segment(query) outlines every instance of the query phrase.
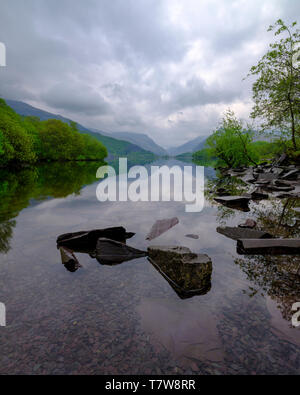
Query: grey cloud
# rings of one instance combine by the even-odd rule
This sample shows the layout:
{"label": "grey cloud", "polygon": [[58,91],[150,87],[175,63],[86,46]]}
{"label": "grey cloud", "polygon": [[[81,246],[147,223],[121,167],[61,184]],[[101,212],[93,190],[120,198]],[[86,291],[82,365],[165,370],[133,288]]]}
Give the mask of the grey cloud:
{"label": "grey cloud", "polygon": [[171,0],[113,0],[9,0],[0,2],[0,40],[7,45],[7,68],[0,68],[0,96],[12,99],[23,100],[50,111],[58,112],[87,126],[105,130],[120,131],[146,132],[159,143],[165,146],[179,144],[198,136],[207,134],[215,128],[224,106],[228,107],[237,102],[243,108],[247,106],[251,97],[251,81],[242,82],[251,65],[255,64],[267,47],[272,35],[265,30],[279,17],[291,23],[300,13],[300,0],[254,0],[250,2],[235,0],[211,0],[206,2]]}
{"label": "grey cloud", "polygon": [[102,98],[100,94],[96,92],[88,86],[76,84],[75,82],[64,83],[62,82],[51,87],[46,93],[41,95],[41,98],[45,104],[53,108],[53,109],[64,110],[74,114],[84,114],[90,116],[107,114],[109,110],[109,104]]}

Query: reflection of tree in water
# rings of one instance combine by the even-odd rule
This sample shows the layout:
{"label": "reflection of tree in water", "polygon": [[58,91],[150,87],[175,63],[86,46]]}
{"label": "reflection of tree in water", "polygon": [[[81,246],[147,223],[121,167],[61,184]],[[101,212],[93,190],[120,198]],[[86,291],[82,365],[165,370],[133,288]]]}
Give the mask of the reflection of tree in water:
{"label": "reflection of tree in water", "polygon": [[82,187],[96,181],[96,172],[99,166],[103,165],[103,163],[93,162],[70,162],[68,163],[61,163],[45,164],[35,168],[30,168],[16,172],[0,171],[0,199],[1,203],[0,212],[0,252],[7,253],[10,248],[10,242],[16,222],[12,219],[18,216],[21,210],[27,207],[32,199],[40,201],[50,197],[57,198],[65,197],[73,193],[79,194]]}
{"label": "reflection of tree in water", "polygon": [[254,295],[258,292],[264,293],[268,295],[279,304],[278,308],[281,310],[283,318],[290,321],[292,313],[291,310],[292,304],[300,300],[300,258],[296,256],[261,256],[257,255],[235,259],[235,263],[239,265],[250,281],[254,283],[254,287],[249,288],[251,292],[250,296]]}
{"label": "reflection of tree in water", "polygon": [[300,205],[300,199],[291,198],[281,200],[275,199],[266,201],[254,206],[252,211],[259,226],[266,231],[271,233],[278,237],[296,238],[300,236],[300,230],[299,221],[294,210],[292,210]]}
{"label": "reflection of tree in water", "polygon": [[13,229],[16,225],[16,221],[15,220],[11,220],[9,221],[5,221],[1,223],[0,224],[0,253],[6,253],[8,252],[10,248],[10,244],[9,244],[13,234]]}
{"label": "reflection of tree in water", "polygon": [[[263,293],[268,295],[279,304],[278,308],[280,309],[284,319],[290,321],[292,313],[290,308],[294,302],[300,301],[300,257],[288,255],[283,256],[261,255],[254,255],[252,256],[246,256],[235,259],[235,263],[239,265],[248,278],[254,285],[248,289],[250,290],[249,296],[253,296],[258,293]],[[253,218],[257,223],[257,228],[270,233],[276,237],[287,238],[300,238],[300,233],[299,218],[297,218],[297,214],[293,209],[300,206],[300,199],[294,198],[282,199],[270,198],[269,200],[257,201],[252,201],[251,206],[251,212],[246,216]],[[241,195],[247,192],[248,187],[243,182],[233,177],[225,177],[209,181],[207,189],[207,199],[213,202],[214,199],[222,189],[229,192],[228,195]],[[226,226],[226,222],[233,219],[237,212],[218,203],[217,221]]]}
{"label": "reflection of tree in water", "polygon": [[[278,303],[284,319],[290,320],[292,315],[291,308],[292,304],[300,300],[300,257],[288,255],[277,256],[267,255],[257,255],[236,259],[235,261],[247,275],[248,279],[255,284],[255,288],[251,288],[252,295],[259,291],[267,294]],[[254,206],[252,211],[259,228],[271,233],[277,237],[290,238],[297,238],[300,234],[299,224],[295,215],[293,208],[299,205],[299,199],[285,199],[281,201],[273,199]]]}
{"label": "reflection of tree in water", "polygon": [[245,183],[241,180],[235,177],[225,176],[218,174],[218,178],[208,180],[206,184],[205,192],[205,196],[206,200],[212,204],[217,207],[217,220],[221,225],[225,225],[227,220],[234,218],[237,212],[235,209],[228,207],[218,203],[213,199],[216,197],[222,195],[239,196],[245,194],[247,191],[247,187]]}

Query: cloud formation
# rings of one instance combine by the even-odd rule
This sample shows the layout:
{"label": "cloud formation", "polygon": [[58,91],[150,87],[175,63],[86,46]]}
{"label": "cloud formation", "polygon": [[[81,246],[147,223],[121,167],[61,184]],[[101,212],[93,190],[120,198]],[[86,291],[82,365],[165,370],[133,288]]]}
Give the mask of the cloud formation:
{"label": "cloud formation", "polygon": [[177,0],[113,0],[11,0],[0,2],[0,40],[7,46],[7,68],[0,68],[0,96],[10,99],[22,100],[43,109],[69,117],[87,126],[108,131],[129,131],[146,133],[164,147],[178,145],[198,136],[211,133],[225,109],[231,107],[242,117],[247,118],[251,107],[251,81],[242,81],[249,69],[262,56],[273,36],[266,31],[267,27],[279,18],[291,23],[300,12],[300,4],[298,0],[189,0],[185,1]]}

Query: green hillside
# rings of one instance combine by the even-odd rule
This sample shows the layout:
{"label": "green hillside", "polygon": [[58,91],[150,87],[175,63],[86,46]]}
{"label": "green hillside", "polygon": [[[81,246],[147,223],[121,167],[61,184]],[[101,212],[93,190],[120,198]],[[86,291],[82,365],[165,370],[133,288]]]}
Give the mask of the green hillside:
{"label": "green hillside", "polygon": [[41,121],[38,117],[30,116],[21,116],[14,111],[3,99],[0,99],[0,167],[22,166],[41,162],[76,161],[103,161],[107,156],[107,150],[103,144],[92,136],[84,133],[79,133],[74,122],[67,123],[57,119],[50,119]]}
{"label": "green hillside", "polygon": [[[104,135],[99,130],[99,133],[92,131],[78,123],[77,124],[77,128],[80,133],[87,134],[101,142],[107,149],[108,153],[108,160],[113,160],[119,157],[127,157],[129,161],[138,161],[143,163],[147,163],[155,159],[155,154],[129,142]],[[17,114],[24,116],[32,116],[37,117],[41,120],[57,119],[72,125],[73,121],[60,115],[51,113],[34,107],[24,102],[11,100],[6,100],[6,102]]]}

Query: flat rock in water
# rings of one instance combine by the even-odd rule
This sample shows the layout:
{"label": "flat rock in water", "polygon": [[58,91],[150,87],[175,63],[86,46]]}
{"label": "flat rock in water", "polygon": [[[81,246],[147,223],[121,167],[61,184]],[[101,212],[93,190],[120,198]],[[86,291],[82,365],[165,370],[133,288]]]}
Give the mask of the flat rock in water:
{"label": "flat rock in water", "polygon": [[262,200],[263,199],[268,199],[269,197],[269,196],[262,188],[258,187],[256,188],[251,192],[250,193],[251,197],[255,200],[256,199]]}
{"label": "flat rock in water", "polygon": [[300,239],[240,239],[237,243],[237,252],[242,255],[246,254],[257,255],[293,255],[300,255]]}
{"label": "flat rock in water", "polygon": [[249,207],[248,206],[249,202],[251,199],[251,197],[245,196],[221,196],[223,197],[218,197],[214,198],[215,201],[222,204],[227,207],[232,208],[238,209],[242,211],[250,211]]}
{"label": "flat rock in water", "polygon": [[260,239],[271,238],[274,237],[270,234],[266,232],[258,230],[246,228],[236,227],[217,227],[217,232],[225,236],[234,240],[243,239]]}
{"label": "flat rock in water", "polygon": [[169,219],[165,219],[156,221],[154,225],[152,226],[151,230],[147,236],[146,235],[146,240],[152,240],[157,237],[164,233],[168,230],[173,227],[179,223],[179,221],[177,217],[176,217]]}
{"label": "flat rock in water", "polygon": [[275,174],[271,173],[261,173],[263,174],[259,174],[258,179],[257,181],[260,182],[267,182],[267,181],[269,182],[274,180],[278,178],[279,177]]}
{"label": "flat rock in water", "polygon": [[57,246],[63,246],[68,247],[74,251],[79,252],[86,252],[95,249],[97,242],[98,238],[102,237],[118,241],[123,242],[127,239],[133,237],[135,233],[127,232],[124,227],[110,227],[112,228],[99,229],[87,231],[83,231],[72,233],[63,234],[57,238]]}
{"label": "flat rock in water", "polygon": [[123,262],[147,256],[147,252],[136,249],[132,247],[128,246],[124,243],[109,239],[105,238],[99,238],[97,242],[96,249],[96,258],[101,264],[112,265],[119,264]]}
{"label": "flat rock in water", "polygon": [[253,175],[253,173],[251,174],[246,174],[245,176],[241,177],[241,180],[245,182],[246,183],[253,183],[257,180],[256,179]]}
{"label": "flat rock in water", "polygon": [[297,169],[293,169],[295,170],[290,170],[289,172],[282,176],[281,177],[282,179],[286,180],[290,179],[288,180],[297,180],[297,177],[299,173],[299,170]]}
{"label": "flat rock in water", "polygon": [[272,191],[280,191],[287,192],[292,191],[296,188],[293,186],[280,186],[276,185],[272,184],[274,185],[269,185],[268,188],[269,189]]}
{"label": "flat rock in water", "polygon": [[272,173],[277,175],[277,176],[281,175],[284,171],[284,169],[280,167],[273,167],[272,169]]}
{"label": "flat rock in water", "polygon": [[184,236],[190,238],[195,239],[199,239],[199,236],[194,234],[188,234]]}
{"label": "flat rock in water", "polygon": [[205,254],[198,254],[192,253],[187,247],[171,246],[149,246],[148,251],[149,259],[152,264],[168,282],[180,298],[184,299],[192,297],[196,295],[205,295],[211,288],[212,260]]}
{"label": "flat rock in water", "polygon": [[255,228],[257,224],[255,220],[251,219],[247,219],[245,222],[239,225],[240,228],[247,228],[251,229]]}

